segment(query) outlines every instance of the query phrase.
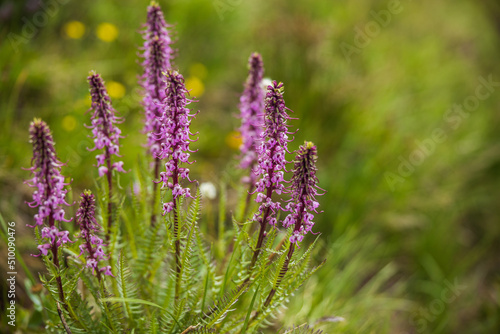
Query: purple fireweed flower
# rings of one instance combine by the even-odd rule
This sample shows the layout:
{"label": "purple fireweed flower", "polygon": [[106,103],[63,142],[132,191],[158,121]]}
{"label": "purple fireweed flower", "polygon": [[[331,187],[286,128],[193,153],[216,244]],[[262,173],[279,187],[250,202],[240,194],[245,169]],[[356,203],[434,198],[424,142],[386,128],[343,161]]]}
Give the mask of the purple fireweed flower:
{"label": "purple fireweed flower", "polygon": [[113,276],[110,271],[110,266],[105,266],[99,269],[98,265],[101,260],[109,258],[104,252],[103,247],[103,241],[97,234],[101,231],[101,227],[97,222],[95,216],[95,197],[89,190],[85,190],[81,195],[81,200],[76,215],[79,226],[81,231],[79,236],[83,242],[79,247],[81,252],[79,256],[85,253],[87,254],[86,259],[88,268],[91,268],[94,274],[98,271],[104,271],[104,274]]}
{"label": "purple fireweed flower", "polygon": [[91,117],[91,122],[92,136],[95,146],[91,150],[100,149],[104,149],[103,153],[96,156],[99,176],[105,175],[113,169],[119,172],[125,172],[123,169],[123,162],[119,161],[111,164],[111,155],[115,155],[119,157],[119,139],[122,138],[121,131],[115,124],[121,123],[122,119],[116,116],[116,112],[112,106],[103,80],[97,72],[92,71],[88,78],[92,103],[91,109],[93,113]]}
{"label": "purple fireweed flower", "polygon": [[256,175],[261,177],[256,184],[256,192],[258,192],[256,202],[262,203],[259,208],[259,211],[255,214],[254,219],[261,222],[260,214],[267,223],[275,226],[276,220],[270,213],[276,213],[277,210],[282,210],[280,202],[274,202],[271,197],[274,191],[279,194],[285,191],[283,174],[286,170],[285,165],[288,163],[285,158],[285,152],[289,152],[287,146],[289,141],[288,136],[289,132],[287,122],[290,118],[287,113],[283,96],[284,91],[283,84],[273,81],[272,85],[268,85],[265,102],[264,130],[261,136],[261,143],[258,149],[259,158],[257,167],[255,170]]}
{"label": "purple fireweed flower", "polygon": [[144,132],[148,134],[148,141],[147,145],[153,157],[157,156],[159,152],[161,143],[154,134],[159,133],[163,111],[161,104],[165,97],[166,82],[163,79],[163,73],[171,68],[171,62],[173,58],[173,51],[171,47],[172,40],[160,6],[154,2],[148,7],[147,22],[142,33],[144,41],[142,48],[143,52],[141,56],[144,59],[142,63],[144,72],[140,79],[144,92],[143,104],[145,109],[145,123]]}
{"label": "purple fireweed flower", "polygon": [[319,205],[316,199],[318,189],[322,189],[317,186],[318,180],[316,176],[317,147],[311,142],[306,142],[298,149],[294,165],[292,183],[290,187],[291,191],[291,199],[286,208],[291,212],[282,223],[285,228],[294,227],[293,233],[290,238],[290,242],[295,243],[302,241],[305,234],[311,231],[314,224],[313,219]]}
{"label": "purple fireweed flower", "polygon": [[64,182],[64,178],[61,174],[61,167],[63,164],[58,159],[55,151],[53,138],[50,130],[47,124],[40,119],[35,118],[30,125],[30,141],[33,146],[33,150],[32,167],[28,169],[32,172],[33,177],[25,182],[30,187],[36,188],[33,194],[33,202],[26,203],[32,208],[38,208],[38,213],[34,215],[35,221],[35,225],[29,227],[41,226],[45,225],[41,230],[41,237],[47,240],[47,243],[37,246],[41,253],[35,256],[43,255],[47,255],[50,248],[55,249],[65,243],[71,242],[68,237],[69,231],[60,230],[55,222],[60,221],[70,222],[72,219],[64,219],[65,212],[62,205],[69,205],[65,199],[67,191],[64,187],[69,184]]}
{"label": "purple fireweed flower", "polygon": [[192,197],[189,188],[185,188],[180,185],[180,179],[186,179],[192,182],[189,178],[189,169],[185,167],[180,167],[181,163],[192,164],[188,160],[192,151],[189,147],[190,142],[195,141],[190,138],[192,134],[189,129],[191,120],[195,115],[189,114],[190,110],[186,106],[192,102],[187,96],[188,92],[185,86],[183,76],[176,71],[170,70],[165,73],[166,89],[163,104],[164,111],[161,124],[160,131],[154,135],[161,143],[157,159],[167,159],[165,165],[166,171],[160,173],[160,182],[162,182],[162,188],[166,187],[172,190],[173,202],[168,202],[163,204],[163,210],[165,214],[173,210],[175,205],[174,202],[180,196]]}
{"label": "purple fireweed flower", "polygon": [[[263,116],[264,112],[264,97],[265,91],[261,84],[264,70],[263,63],[261,55],[257,53],[253,53],[249,59],[249,71],[244,91],[240,99],[239,110],[240,108],[242,122],[239,130],[242,138],[242,144],[240,147],[241,155],[240,168],[244,169],[248,168],[255,169],[257,162],[257,149],[260,145],[262,132],[262,126],[264,122]],[[250,183],[255,183],[255,174],[250,172]]]}

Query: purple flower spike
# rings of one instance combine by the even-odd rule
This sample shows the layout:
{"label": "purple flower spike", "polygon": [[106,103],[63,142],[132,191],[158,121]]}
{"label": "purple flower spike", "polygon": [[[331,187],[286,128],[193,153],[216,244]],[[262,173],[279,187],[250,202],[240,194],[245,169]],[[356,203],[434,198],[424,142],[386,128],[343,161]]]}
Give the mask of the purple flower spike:
{"label": "purple flower spike", "polygon": [[173,210],[175,205],[175,200],[180,196],[192,197],[189,188],[183,188],[180,184],[180,179],[189,179],[189,169],[184,167],[180,167],[181,163],[192,164],[188,160],[192,151],[189,147],[190,142],[195,141],[190,138],[192,134],[189,129],[191,120],[195,115],[189,114],[190,110],[186,106],[192,102],[187,97],[188,92],[185,87],[184,79],[180,73],[170,70],[165,73],[165,80],[167,85],[165,93],[166,97],[163,102],[164,111],[161,124],[160,131],[156,134],[156,138],[161,142],[160,151],[157,158],[162,159],[169,159],[165,164],[166,171],[160,173],[162,188],[167,187],[172,190],[173,202],[168,202],[163,204],[163,210],[165,214]]}
{"label": "purple flower spike", "polygon": [[[257,53],[253,53],[249,59],[249,71],[244,91],[240,99],[240,107],[242,123],[239,129],[242,137],[242,145],[240,146],[241,158],[240,167],[244,169],[248,168],[255,169],[257,164],[257,150],[261,142],[264,108],[264,96],[265,92],[261,85],[264,71],[262,57]],[[256,175],[250,172],[250,183],[254,184]]]}
{"label": "purple flower spike", "polygon": [[41,231],[41,237],[49,242],[45,244],[39,245],[40,254],[35,256],[48,255],[48,250],[52,249],[57,251],[57,247],[70,241],[68,237],[69,231],[60,231],[55,222],[60,221],[71,222],[71,219],[64,219],[65,212],[62,205],[69,205],[65,199],[67,191],[64,187],[69,184],[64,182],[64,178],[61,174],[61,166],[63,165],[58,159],[55,151],[53,138],[50,130],[47,124],[40,119],[35,118],[30,125],[30,141],[33,146],[33,154],[31,172],[33,177],[25,182],[31,187],[36,188],[33,194],[33,202],[26,203],[32,208],[38,208],[38,213],[34,216],[35,220],[35,225],[29,227],[42,226],[45,224]]}
{"label": "purple flower spike", "polygon": [[317,147],[311,142],[305,142],[298,150],[294,165],[291,189],[292,197],[290,202],[287,206],[287,210],[291,212],[282,223],[285,228],[294,227],[293,235],[290,238],[290,242],[295,243],[302,241],[305,234],[311,231],[314,224],[312,220],[314,217],[313,212],[317,214],[317,209],[319,204],[316,200],[317,190],[322,189],[317,186],[318,180],[316,176]]}
{"label": "purple flower spike", "polygon": [[119,161],[111,164],[111,155],[115,155],[119,157],[119,139],[122,138],[120,129],[115,125],[123,121],[115,115],[116,111],[113,108],[102,78],[96,72],[92,71],[88,78],[92,103],[91,109],[93,113],[91,117],[91,127],[95,146],[92,150],[99,149],[104,149],[103,153],[96,156],[99,176],[108,175],[113,169],[123,173],[123,162]]}
{"label": "purple flower spike", "polygon": [[81,200],[76,215],[79,226],[81,231],[79,236],[83,242],[80,246],[81,252],[79,256],[85,253],[87,254],[86,259],[88,268],[91,268],[95,276],[96,272],[105,271],[104,274],[113,276],[108,265],[98,269],[98,265],[101,260],[109,258],[104,252],[102,239],[97,234],[101,231],[101,227],[97,222],[95,216],[95,197],[89,190],[85,190],[81,195]]}
{"label": "purple flower spike", "polygon": [[264,131],[261,136],[262,142],[258,149],[259,156],[258,165],[255,171],[260,180],[256,184],[256,189],[257,193],[256,202],[262,203],[259,208],[259,212],[255,214],[254,219],[261,222],[259,217],[262,213],[264,221],[274,226],[276,219],[271,218],[270,209],[272,214],[282,209],[279,202],[274,202],[271,197],[274,191],[279,194],[285,191],[283,174],[286,170],[285,165],[289,162],[285,160],[285,152],[289,152],[287,146],[289,141],[288,136],[289,132],[287,122],[289,118],[283,97],[283,83],[278,83],[274,80],[272,85],[268,85],[265,103],[265,108]]}
{"label": "purple flower spike", "polygon": [[161,104],[165,97],[166,82],[163,79],[163,73],[171,68],[171,62],[173,58],[173,51],[171,47],[172,42],[169,31],[160,7],[157,3],[153,2],[148,8],[147,21],[143,34],[144,41],[142,58],[144,58],[142,65],[144,69],[144,74],[140,77],[141,85],[145,91],[143,102],[146,118],[145,123],[144,132],[148,134],[148,147],[154,158],[158,155],[160,148],[161,142],[155,138],[154,134],[159,133],[161,124],[161,118],[163,111]]}

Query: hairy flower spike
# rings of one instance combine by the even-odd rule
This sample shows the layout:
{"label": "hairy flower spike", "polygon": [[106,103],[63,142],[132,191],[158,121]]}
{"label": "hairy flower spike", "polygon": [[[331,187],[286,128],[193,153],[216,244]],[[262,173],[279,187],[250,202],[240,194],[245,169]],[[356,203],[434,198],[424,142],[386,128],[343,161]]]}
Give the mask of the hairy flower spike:
{"label": "hairy flower spike", "polygon": [[35,225],[29,227],[42,226],[45,224],[41,231],[41,237],[47,239],[47,243],[38,246],[40,254],[47,255],[49,250],[55,247],[55,249],[65,243],[71,242],[68,237],[69,231],[60,231],[56,223],[58,221],[63,221],[67,222],[72,221],[64,218],[65,212],[62,205],[69,205],[65,199],[67,191],[64,187],[69,184],[64,182],[64,178],[61,174],[61,166],[63,165],[58,159],[55,151],[53,138],[50,130],[47,124],[40,119],[35,118],[30,125],[30,141],[33,146],[33,154],[31,172],[33,177],[25,182],[31,187],[36,188],[33,194],[33,201],[27,204],[32,208],[38,208],[38,213],[34,216],[35,220]]}
{"label": "hairy flower spike", "polygon": [[85,190],[81,195],[81,200],[76,215],[79,226],[81,231],[79,237],[84,241],[80,246],[81,251],[80,256],[84,253],[86,253],[87,268],[91,268],[94,274],[98,271],[102,272],[103,270],[105,275],[111,275],[110,266],[105,266],[99,269],[98,265],[101,260],[108,258],[104,252],[102,239],[96,234],[101,231],[101,227],[97,222],[95,216],[95,197],[89,190]]}
{"label": "hairy flower spike", "polygon": [[193,162],[189,162],[190,152],[189,144],[193,141],[190,137],[192,134],[189,129],[191,120],[194,115],[188,113],[191,111],[186,106],[192,101],[187,98],[188,91],[186,89],[182,75],[175,71],[170,70],[165,73],[165,79],[167,86],[165,92],[166,96],[163,102],[164,111],[160,131],[155,135],[160,142],[161,140],[160,151],[157,158],[162,159],[169,159],[165,164],[166,171],[160,173],[162,188],[167,187],[172,190],[173,201],[164,203],[163,208],[165,214],[173,210],[175,200],[180,196],[192,197],[189,188],[183,188],[180,184],[180,179],[189,179],[189,169],[184,167],[180,167],[181,163],[191,164]]}
{"label": "hairy flower spike", "polygon": [[161,143],[154,135],[160,131],[161,121],[163,110],[161,104],[165,97],[166,82],[163,79],[163,73],[171,68],[171,62],[173,58],[173,51],[171,47],[172,41],[168,30],[169,26],[165,22],[163,14],[159,5],[153,2],[148,8],[147,22],[143,31],[143,37],[144,41],[142,58],[144,58],[142,65],[144,69],[144,73],[141,77],[141,84],[145,92],[143,102],[146,117],[145,122],[144,132],[148,133],[148,147],[154,158],[158,155]]}
{"label": "hairy flower spike", "polygon": [[[257,162],[257,150],[261,142],[264,108],[264,96],[265,92],[261,85],[264,71],[262,57],[257,53],[253,53],[249,59],[249,71],[244,91],[240,99],[240,107],[242,123],[239,129],[242,137],[242,145],[240,146],[241,158],[240,167],[243,169],[250,168],[255,169]],[[250,182],[255,184],[255,173],[250,173]]]}
{"label": "hairy flower spike", "polygon": [[283,175],[286,170],[285,165],[288,163],[285,158],[285,152],[289,152],[287,146],[289,141],[288,136],[289,132],[287,122],[289,118],[283,97],[284,90],[283,83],[278,83],[274,80],[272,84],[268,86],[265,103],[264,131],[261,136],[262,142],[258,149],[259,156],[258,165],[255,171],[260,180],[256,184],[256,189],[257,193],[256,201],[262,203],[259,208],[259,212],[255,215],[254,219],[259,220],[259,215],[263,215],[267,223],[274,225],[276,221],[270,214],[263,214],[265,210],[271,210],[273,214],[278,210],[282,209],[279,202],[274,202],[271,197],[274,191],[279,194],[285,191]]}
{"label": "hairy flower spike", "polygon": [[320,189],[317,185],[318,181],[316,174],[317,147],[311,142],[305,142],[298,150],[294,165],[291,189],[292,198],[287,208],[290,213],[283,222],[284,228],[294,227],[293,235],[290,238],[290,242],[295,243],[302,241],[305,234],[311,231],[314,224],[313,219],[319,205],[316,199],[318,189]]}
{"label": "hairy flower spike", "polygon": [[122,161],[111,164],[111,155],[119,156],[119,139],[122,138],[120,129],[115,125],[123,121],[115,115],[116,112],[112,106],[104,82],[98,73],[92,71],[88,78],[92,103],[91,109],[93,113],[91,117],[91,126],[95,147],[91,150],[100,149],[104,149],[104,153],[100,154],[96,156],[99,176],[107,175],[113,169],[119,172],[125,172]]}

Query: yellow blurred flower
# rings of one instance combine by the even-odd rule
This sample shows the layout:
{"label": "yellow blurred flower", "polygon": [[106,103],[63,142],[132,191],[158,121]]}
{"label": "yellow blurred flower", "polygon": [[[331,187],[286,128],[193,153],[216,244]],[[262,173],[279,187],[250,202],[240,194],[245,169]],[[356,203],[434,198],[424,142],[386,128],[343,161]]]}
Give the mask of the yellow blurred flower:
{"label": "yellow blurred flower", "polygon": [[85,27],[83,23],[78,21],[70,21],[64,25],[63,29],[67,37],[71,38],[72,39],[79,39],[84,35],[85,31]]}
{"label": "yellow blurred flower", "polygon": [[76,126],[76,120],[73,116],[67,115],[62,120],[62,126],[65,131],[70,132],[74,130]]}
{"label": "yellow blurred flower", "polygon": [[117,99],[121,98],[125,95],[126,91],[125,86],[122,84],[118,82],[113,81],[109,81],[105,83],[108,91],[109,96],[112,98],[117,98]]}
{"label": "yellow blurred flower", "polygon": [[203,80],[204,79],[206,78],[207,74],[207,70],[206,66],[201,63],[195,63],[190,66],[189,71],[191,76],[197,77]]}
{"label": "yellow blurred flower", "polygon": [[119,32],[118,28],[114,25],[110,23],[102,23],[98,25],[96,33],[98,38],[106,42],[111,42],[116,39],[119,33]]}
{"label": "yellow blurred flower", "polygon": [[204,91],[205,90],[204,85],[201,80],[197,77],[192,76],[186,79],[185,84],[188,91],[190,91],[189,94],[194,97],[199,97],[203,95]]}
{"label": "yellow blurred flower", "polygon": [[242,140],[240,132],[234,131],[232,131],[227,135],[225,139],[226,143],[230,148],[235,149],[239,149],[242,144]]}

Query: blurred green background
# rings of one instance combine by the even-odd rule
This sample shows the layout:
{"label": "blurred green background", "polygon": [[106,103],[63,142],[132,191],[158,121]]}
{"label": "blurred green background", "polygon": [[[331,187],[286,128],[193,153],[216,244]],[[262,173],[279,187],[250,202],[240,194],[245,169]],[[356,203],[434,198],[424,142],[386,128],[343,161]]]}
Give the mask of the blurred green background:
{"label": "blurred green background", "polygon": [[[500,111],[500,6],[493,0],[392,1],[388,0],[269,0],[163,0],[159,2],[175,32],[176,65],[199,102],[190,106],[200,112],[191,127],[200,133],[192,176],[198,180],[216,182],[233,174],[238,142],[234,132],[239,125],[237,106],[247,72],[247,59],[253,50],[262,53],[267,77],[284,82],[286,105],[294,111],[295,142],[289,145],[294,150],[306,139],[318,144],[320,186],[329,192],[319,199],[324,213],[318,216],[315,230],[321,232],[323,243],[317,259],[327,258],[327,264],[299,292],[278,320],[288,326],[307,323],[328,333],[500,333]],[[31,147],[28,141],[28,126],[33,117],[41,117],[51,126],[60,160],[68,162],[62,173],[72,178],[72,196],[93,185],[95,156],[86,150],[91,143],[87,136],[89,99],[86,78],[90,69],[100,72],[106,81],[115,108],[124,116],[122,150],[126,167],[143,158],[143,114],[140,104],[138,49],[142,42],[139,30],[145,19],[148,1],[116,0],[86,1],[67,0],[37,1],[0,1],[0,211],[6,220],[18,223],[17,245],[35,274],[42,262],[29,256],[35,248],[31,230],[22,226],[31,222],[34,212],[23,203],[31,197],[31,190],[22,183],[30,174],[20,168],[30,166]],[[20,310],[22,327],[36,331],[40,323],[20,280],[19,299],[26,310]],[[121,180],[128,187],[129,175]],[[484,87],[484,80],[494,83]]]}

